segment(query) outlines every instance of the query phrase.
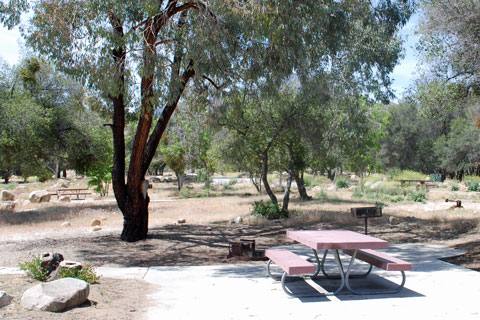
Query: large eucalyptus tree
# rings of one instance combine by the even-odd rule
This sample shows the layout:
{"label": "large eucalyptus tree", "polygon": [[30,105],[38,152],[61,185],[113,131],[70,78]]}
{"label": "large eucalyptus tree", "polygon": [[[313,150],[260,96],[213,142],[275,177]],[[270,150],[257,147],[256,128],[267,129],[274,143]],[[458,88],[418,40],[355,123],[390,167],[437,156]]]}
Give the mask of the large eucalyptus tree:
{"label": "large eucalyptus tree", "polygon": [[[203,79],[218,88],[226,88],[240,77],[259,86],[277,83],[296,70],[301,76],[327,69],[343,75],[350,81],[362,83],[365,90],[389,82],[388,75],[398,59],[400,41],[394,37],[398,27],[405,23],[410,14],[411,2],[406,0],[321,0],[288,1],[260,0],[226,1],[220,0],[187,1],[169,0],[101,0],[37,0],[2,0],[0,20],[9,26],[17,25],[21,13],[30,8],[34,11],[31,20],[23,29],[31,45],[38,51],[56,62],[61,69],[77,76],[102,92],[113,108],[112,128],[114,145],[113,187],[118,205],[124,216],[123,240],[134,241],[146,238],[148,230],[148,196],[145,175],[168,123],[188,83],[192,78]],[[128,168],[126,168],[124,134],[126,110],[138,109],[138,124]],[[356,56],[363,59],[350,59]]]}

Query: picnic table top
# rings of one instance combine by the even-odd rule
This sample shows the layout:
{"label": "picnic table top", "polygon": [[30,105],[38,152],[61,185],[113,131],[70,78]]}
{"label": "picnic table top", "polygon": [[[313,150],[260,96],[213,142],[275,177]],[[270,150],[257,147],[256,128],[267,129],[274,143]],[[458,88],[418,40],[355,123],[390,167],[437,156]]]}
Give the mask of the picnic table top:
{"label": "picnic table top", "polygon": [[427,179],[428,180],[422,179],[399,179],[396,181],[405,182],[432,182],[431,180]]}
{"label": "picnic table top", "polygon": [[79,191],[90,190],[87,188],[61,188],[59,189],[55,190],[57,191]]}
{"label": "picnic table top", "polygon": [[334,230],[287,230],[287,237],[297,241],[315,250],[340,249],[384,249],[388,248],[388,242],[384,240],[377,238],[352,231],[339,229]]}

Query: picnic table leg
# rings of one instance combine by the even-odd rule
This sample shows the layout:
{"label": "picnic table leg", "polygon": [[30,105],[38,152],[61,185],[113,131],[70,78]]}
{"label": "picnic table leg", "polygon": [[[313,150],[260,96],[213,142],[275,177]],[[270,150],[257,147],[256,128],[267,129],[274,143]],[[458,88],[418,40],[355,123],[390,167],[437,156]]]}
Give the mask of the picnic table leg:
{"label": "picnic table leg", "polygon": [[[328,274],[325,269],[325,263],[328,250],[325,250],[321,264],[321,269],[323,274],[329,279],[340,279],[342,275],[338,274]],[[372,269],[372,265],[369,265],[369,269],[364,273],[360,274],[349,274],[350,279],[351,278],[362,278],[367,277],[370,273]],[[340,260],[340,269],[341,273],[345,274],[345,273],[342,262]]]}
{"label": "picnic table leg", "polygon": [[[349,281],[350,275],[351,270],[355,260],[357,252],[357,250],[355,250],[353,254],[347,270],[346,276],[345,285],[349,291],[350,290],[353,293],[357,295],[363,295],[384,294],[393,294],[397,293],[404,287],[406,280],[406,276],[404,271],[401,271],[402,277],[402,281],[400,285],[391,290],[372,290],[366,291],[356,290],[352,288]],[[370,271],[372,267],[372,265],[370,265]]]}

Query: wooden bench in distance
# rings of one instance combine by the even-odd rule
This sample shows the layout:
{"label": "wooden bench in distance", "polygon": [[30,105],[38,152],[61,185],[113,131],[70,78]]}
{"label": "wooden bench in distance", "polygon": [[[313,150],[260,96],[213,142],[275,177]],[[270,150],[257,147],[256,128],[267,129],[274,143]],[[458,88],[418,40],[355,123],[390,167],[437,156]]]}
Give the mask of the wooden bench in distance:
{"label": "wooden bench in distance", "polygon": [[[405,283],[406,278],[405,271],[412,271],[412,264],[403,260],[393,257],[383,252],[378,251],[370,249],[364,249],[362,250],[357,250],[356,259],[361,260],[377,267],[383,269],[387,271],[400,271],[402,275],[402,283],[396,288],[392,290],[384,291],[373,291],[363,292],[355,290],[350,287],[348,279],[347,278],[346,287],[356,294],[369,294],[392,293],[396,293],[400,291],[403,287]],[[349,255],[353,255],[354,250],[344,250],[343,252]]]}
{"label": "wooden bench in distance", "polygon": [[303,258],[288,250],[282,249],[268,249],[265,251],[265,255],[269,258],[267,265],[267,271],[270,277],[274,278],[270,271],[270,266],[271,262],[275,263],[284,271],[281,278],[282,290],[283,288],[284,292],[291,296],[297,296],[285,287],[286,275],[315,274],[315,266]]}

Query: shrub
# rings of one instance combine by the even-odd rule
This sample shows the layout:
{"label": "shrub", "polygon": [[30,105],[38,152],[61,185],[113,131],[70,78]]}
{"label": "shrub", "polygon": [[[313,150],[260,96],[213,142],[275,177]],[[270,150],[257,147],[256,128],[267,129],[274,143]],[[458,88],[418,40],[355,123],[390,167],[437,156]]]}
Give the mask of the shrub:
{"label": "shrub", "polygon": [[29,276],[34,279],[42,282],[46,281],[48,272],[46,268],[42,267],[42,260],[40,255],[38,255],[30,254],[31,258],[31,260],[23,263],[19,263],[19,266],[21,270],[26,271]]}
{"label": "shrub", "polygon": [[269,220],[273,220],[277,219],[286,218],[288,217],[288,211],[282,209],[277,205],[272,202],[256,201],[253,205],[253,210],[251,214],[255,216],[260,216],[265,218]]}
{"label": "shrub", "polygon": [[353,198],[362,198],[363,196],[363,194],[360,188],[358,186],[354,191],[352,195]]}
{"label": "shrub", "polygon": [[454,184],[451,188],[451,191],[459,191],[459,187],[455,185]]}
{"label": "shrub", "polygon": [[[20,269],[27,272],[28,276],[36,280],[43,282],[47,281],[47,274],[48,272],[46,268],[42,267],[42,260],[40,255],[30,254],[31,260],[23,263],[19,263]],[[88,283],[92,284],[96,282],[100,277],[95,273],[91,265],[87,264],[81,270],[71,269],[62,269],[59,274],[61,278],[71,277],[86,281]]]}
{"label": "shrub", "polygon": [[315,197],[321,199],[325,201],[329,198],[328,197],[327,193],[323,190],[320,191],[315,194]]}
{"label": "shrub", "polygon": [[426,198],[426,197],[425,193],[421,192],[412,192],[410,196],[410,200],[414,201],[415,202],[425,202]]}
{"label": "shrub", "polygon": [[196,176],[197,182],[205,182],[207,177],[206,173],[204,169],[199,169],[197,172],[197,178]]}
{"label": "shrub", "polygon": [[96,274],[91,265],[87,264],[81,269],[79,270],[73,268],[69,268],[61,269],[60,272],[60,277],[63,278],[69,278],[67,277],[83,280],[90,284],[96,283],[96,282],[100,277]]}
{"label": "shrub", "polygon": [[342,177],[338,177],[340,178],[337,178],[336,183],[335,183],[337,188],[348,188],[349,186],[349,184],[346,178]]}

